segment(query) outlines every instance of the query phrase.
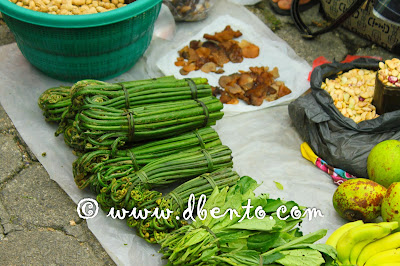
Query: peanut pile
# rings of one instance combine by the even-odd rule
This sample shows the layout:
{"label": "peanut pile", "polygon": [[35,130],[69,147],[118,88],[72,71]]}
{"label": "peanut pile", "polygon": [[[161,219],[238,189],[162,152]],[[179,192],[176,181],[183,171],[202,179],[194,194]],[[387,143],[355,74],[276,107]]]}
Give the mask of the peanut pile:
{"label": "peanut pile", "polygon": [[99,13],[115,9],[126,5],[124,0],[8,0],[19,6],[32,10],[51,14],[70,15],[90,14]]}
{"label": "peanut pile", "polygon": [[374,95],[376,72],[374,71],[363,69],[353,69],[349,71],[338,75],[336,79],[326,79],[326,81],[322,83],[321,88],[327,91],[331,96],[334,102],[334,104],[345,117],[351,118],[354,122],[358,123],[365,120],[373,119],[379,116],[376,112],[375,106],[371,104]]}
{"label": "peanut pile", "polygon": [[378,72],[378,77],[382,82],[384,85],[389,86],[396,87],[400,87],[400,60],[396,58],[394,58],[390,60],[386,60],[384,63],[382,62],[379,63],[380,70]]}

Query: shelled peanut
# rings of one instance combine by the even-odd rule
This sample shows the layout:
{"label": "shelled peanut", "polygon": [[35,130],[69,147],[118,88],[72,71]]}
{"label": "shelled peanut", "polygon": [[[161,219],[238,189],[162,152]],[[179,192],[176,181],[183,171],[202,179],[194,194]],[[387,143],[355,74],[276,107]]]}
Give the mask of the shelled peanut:
{"label": "shelled peanut", "polygon": [[327,91],[332,97],[334,104],[345,117],[351,118],[354,122],[358,123],[365,120],[373,119],[379,116],[376,112],[375,106],[371,104],[374,96],[376,72],[365,69],[353,69],[345,73],[341,73],[334,79],[327,79],[322,83],[321,88]]}
{"label": "shelled peanut", "polygon": [[125,6],[125,0],[8,0],[19,6],[32,10],[51,14],[70,15],[90,14],[99,13],[115,9],[121,7]]}
{"label": "shelled peanut", "polygon": [[385,62],[380,62],[379,65],[378,77],[382,82],[384,85],[389,86],[396,87],[400,87],[400,60],[396,58],[394,58],[390,60],[386,60]]}

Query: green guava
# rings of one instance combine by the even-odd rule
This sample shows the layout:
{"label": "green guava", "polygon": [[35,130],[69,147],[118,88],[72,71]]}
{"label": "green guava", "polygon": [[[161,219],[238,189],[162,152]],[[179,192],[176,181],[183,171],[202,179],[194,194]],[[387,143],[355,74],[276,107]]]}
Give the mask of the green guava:
{"label": "green guava", "polygon": [[382,201],[381,210],[381,215],[384,221],[396,221],[400,223],[400,182],[393,182],[389,187],[385,196]]}
{"label": "green guava", "polygon": [[369,178],[370,179],[388,188],[393,182],[400,182],[400,141],[396,140],[387,140],[381,142],[374,146],[368,156],[367,163],[367,170]]}
{"label": "green guava", "polygon": [[371,221],[378,217],[381,213],[381,204],[387,190],[385,187],[375,182],[365,178],[353,178],[355,179],[350,179],[342,183],[336,190],[333,196],[333,205],[338,214],[343,218],[349,221],[363,220],[365,222]]}

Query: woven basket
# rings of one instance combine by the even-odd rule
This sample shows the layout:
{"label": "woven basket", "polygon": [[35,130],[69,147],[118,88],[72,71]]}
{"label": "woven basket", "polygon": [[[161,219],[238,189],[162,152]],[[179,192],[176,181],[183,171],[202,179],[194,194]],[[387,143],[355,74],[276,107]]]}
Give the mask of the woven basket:
{"label": "woven basket", "polygon": [[139,0],[120,8],[102,13],[86,15],[55,15],[29,10],[18,6],[6,0],[0,0],[0,9],[4,20],[14,35],[18,46],[25,58],[33,65],[50,77],[66,81],[76,81],[84,79],[107,79],[117,76],[130,69],[144,53],[148,47],[152,38],[155,20],[157,19],[161,6],[161,0]]}

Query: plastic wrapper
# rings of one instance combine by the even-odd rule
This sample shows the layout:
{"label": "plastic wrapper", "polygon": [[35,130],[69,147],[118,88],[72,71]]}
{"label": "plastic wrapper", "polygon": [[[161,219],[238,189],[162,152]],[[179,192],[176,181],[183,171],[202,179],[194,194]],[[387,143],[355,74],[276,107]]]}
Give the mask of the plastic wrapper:
{"label": "plastic wrapper", "polygon": [[158,19],[156,20],[153,35],[154,38],[159,38],[163,39],[170,40],[174,37],[176,30],[176,25],[173,17],[169,9],[166,5],[162,4],[162,5]]}
{"label": "plastic wrapper", "polygon": [[168,6],[176,21],[197,21],[204,20],[208,15],[209,10],[212,8],[216,0],[164,0],[163,3]]}
{"label": "plastic wrapper", "polygon": [[301,152],[304,158],[308,160],[314,164],[320,169],[325,172],[331,177],[333,182],[338,185],[339,185],[346,181],[350,179],[357,178],[341,169],[333,167],[327,164],[324,160],[319,157],[314,153],[309,145],[305,142],[301,144]]}

